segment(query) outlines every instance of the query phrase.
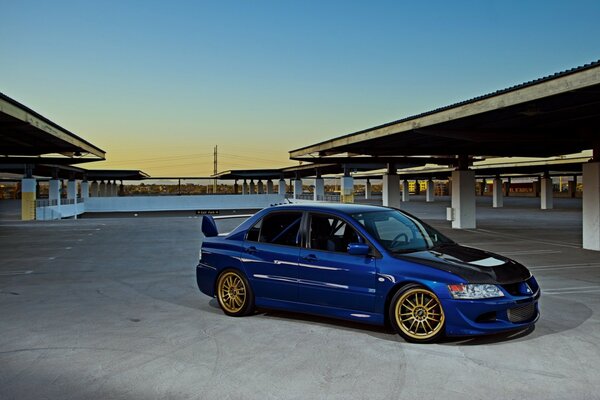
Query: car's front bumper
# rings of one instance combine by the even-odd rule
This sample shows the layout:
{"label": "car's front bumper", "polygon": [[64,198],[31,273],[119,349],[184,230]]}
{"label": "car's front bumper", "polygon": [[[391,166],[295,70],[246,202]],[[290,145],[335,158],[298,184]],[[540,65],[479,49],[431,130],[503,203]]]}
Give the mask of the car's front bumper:
{"label": "car's front bumper", "polygon": [[441,300],[445,312],[446,324],[446,336],[456,336],[490,334],[506,331],[523,329],[535,323],[540,317],[538,302],[540,295],[538,291],[535,295],[503,298],[498,298],[482,300],[463,300],[445,299]]}

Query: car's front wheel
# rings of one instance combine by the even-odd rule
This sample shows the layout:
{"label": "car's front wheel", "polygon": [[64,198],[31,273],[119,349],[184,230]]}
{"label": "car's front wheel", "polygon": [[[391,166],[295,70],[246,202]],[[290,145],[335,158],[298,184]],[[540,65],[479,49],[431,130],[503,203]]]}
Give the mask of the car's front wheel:
{"label": "car's front wheel", "polygon": [[442,305],[437,296],[430,290],[422,286],[415,284],[410,284],[397,291],[390,302],[389,313],[390,321],[397,332],[408,341],[420,343],[432,342],[444,334],[444,327],[445,317]]}
{"label": "car's front wheel", "polygon": [[254,311],[254,296],[251,288],[246,278],[240,271],[229,269],[222,272],[219,276],[217,282],[217,298],[220,306],[226,315],[233,316],[242,316],[250,314]]}

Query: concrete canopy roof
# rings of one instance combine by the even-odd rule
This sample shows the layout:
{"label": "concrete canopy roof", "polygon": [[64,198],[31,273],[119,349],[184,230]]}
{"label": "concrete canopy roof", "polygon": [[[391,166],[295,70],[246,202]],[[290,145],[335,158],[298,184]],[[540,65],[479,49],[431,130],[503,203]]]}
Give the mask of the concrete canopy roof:
{"label": "concrete canopy roof", "polygon": [[573,153],[592,148],[598,148],[600,141],[600,60],[596,62],[466,101],[428,112],[290,151],[290,158],[308,160],[312,158],[345,153],[379,156],[405,155],[446,156],[450,157],[459,155],[545,157]]}
{"label": "concrete canopy roof", "polygon": [[25,175],[29,167],[33,176],[40,177],[64,179],[110,180],[141,180],[150,178],[150,176],[139,170],[90,170],[69,165],[59,164],[55,164],[5,163],[0,163],[0,172]]}
{"label": "concrete canopy roof", "polygon": [[[274,179],[297,178],[302,178],[316,176],[318,171],[319,175],[339,174],[344,173],[344,165],[340,164],[322,164],[304,163],[306,164],[276,169],[260,169],[238,170],[230,170],[221,172],[212,176],[211,179],[229,180],[252,179]],[[352,171],[366,171],[381,168],[385,166],[383,163],[375,164],[371,162],[367,164],[361,163],[349,164],[345,167]],[[413,164],[408,166],[414,166]]]}
{"label": "concrete canopy roof", "polygon": [[104,169],[100,170],[85,170],[85,177],[89,180],[121,180],[119,181],[128,180],[141,180],[150,178],[149,175],[140,170],[113,170]]}
{"label": "concrete canopy roof", "polygon": [[[552,176],[558,176],[581,175],[582,168],[582,164],[588,161],[590,157],[577,157],[577,158],[512,162],[505,162],[493,164],[483,164],[471,166],[470,169],[474,171],[477,178],[489,178],[497,176],[505,177],[512,176],[540,176],[543,174],[548,174]],[[444,180],[450,177],[455,168],[441,167],[430,168],[411,170],[402,170],[397,173],[402,179],[437,179]],[[358,174],[353,176],[358,179],[378,179],[382,178],[382,174]]]}
{"label": "concrete canopy roof", "polygon": [[88,155],[93,156],[94,160],[105,159],[105,151],[97,147],[11,98],[0,92],[0,148],[3,155],[25,156],[49,154],[55,153],[67,155],[71,157],[75,155]]}

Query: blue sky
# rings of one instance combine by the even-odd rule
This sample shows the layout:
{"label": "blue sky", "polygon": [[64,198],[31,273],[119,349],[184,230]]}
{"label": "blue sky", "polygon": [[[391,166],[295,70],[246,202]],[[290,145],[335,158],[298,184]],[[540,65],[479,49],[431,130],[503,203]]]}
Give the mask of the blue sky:
{"label": "blue sky", "polygon": [[212,171],[212,146],[220,145],[220,169],[285,166],[289,150],[456,102],[600,59],[600,1],[479,1],[455,2],[347,1],[26,1],[0,0],[0,90],[108,151],[108,160],[97,168],[140,168],[154,175],[202,176]]}

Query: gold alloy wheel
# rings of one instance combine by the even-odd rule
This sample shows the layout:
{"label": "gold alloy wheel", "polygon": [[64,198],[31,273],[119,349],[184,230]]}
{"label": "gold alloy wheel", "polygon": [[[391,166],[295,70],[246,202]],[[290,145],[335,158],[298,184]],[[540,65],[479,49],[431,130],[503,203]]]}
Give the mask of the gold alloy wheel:
{"label": "gold alloy wheel", "polygon": [[406,291],[397,301],[395,307],[395,318],[398,326],[403,333],[414,340],[423,341],[433,338],[439,333],[443,326],[445,318],[444,313],[439,300],[436,295],[427,289],[419,288],[414,288]]}
{"label": "gold alloy wheel", "polygon": [[222,274],[219,278],[217,288],[219,303],[228,313],[234,314],[240,312],[243,308],[247,301],[247,289],[242,277],[235,272],[230,271]]}

